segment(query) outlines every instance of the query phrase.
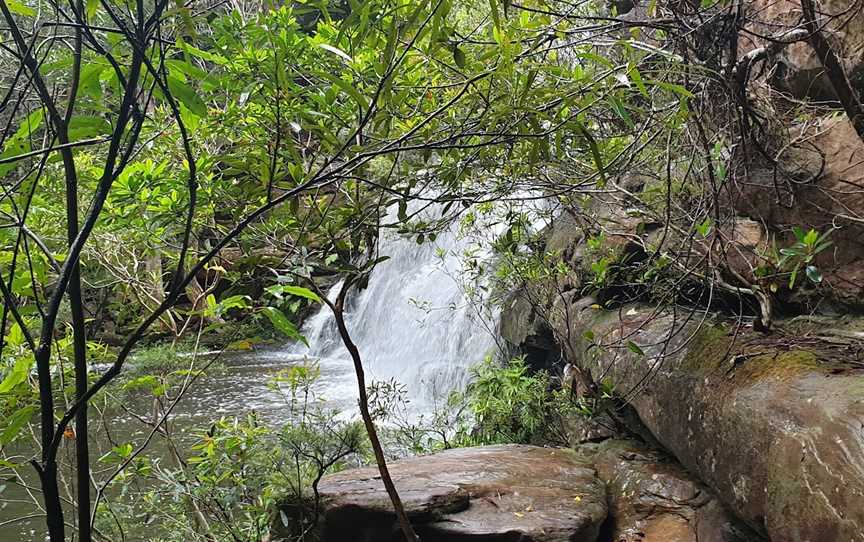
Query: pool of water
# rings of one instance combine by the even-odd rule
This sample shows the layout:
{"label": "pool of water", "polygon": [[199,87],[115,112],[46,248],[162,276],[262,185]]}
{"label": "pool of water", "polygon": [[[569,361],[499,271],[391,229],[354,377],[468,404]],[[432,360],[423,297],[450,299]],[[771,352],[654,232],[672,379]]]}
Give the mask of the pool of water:
{"label": "pool of water", "polygon": [[[338,408],[348,416],[354,415],[356,408],[356,385],[351,365],[344,359],[313,359],[291,353],[289,349],[270,348],[254,351],[225,353],[205,374],[192,384],[170,415],[173,440],[187,446],[196,439],[195,431],[207,427],[220,417],[241,416],[254,412],[267,424],[277,427],[286,421],[288,409],[285,395],[269,384],[279,371],[300,363],[318,363],[321,375],[316,384],[316,393],[327,400],[328,405]],[[91,450],[94,478],[103,479],[113,468],[100,463],[96,460],[118,443],[131,443],[137,446],[144,442],[151,431],[145,422],[153,419],[153,400],[143,395],[124,396],[122,404],[103,413],[104,422],[90,421]],[[0,495],[0,542],[35,542],[45,540],[44,519],[33,500],[39,498],[35,473],[25,466],[22,470],[24,483],[33,486],[32,490],[22,487],[21,480],[0,480],[0,487],[5,486]],[[158,437],[152,441],[146,453],[150,457],[166,459],[165,440]],[[59,457],[69,460],[74,459],[74,443],[65,440]],[[30,458],[37,448],[23,445],[17,451],[20,464]],[[203,356],[190,364],[199,368],[207,363],[208,356]],[[133,533],[127,540],[147,540],[145,535],[137,536]],[[71,506],[64,507],[68,520],[71,515]],[[72,472],[66,472],[65,479],[72,480]]]}

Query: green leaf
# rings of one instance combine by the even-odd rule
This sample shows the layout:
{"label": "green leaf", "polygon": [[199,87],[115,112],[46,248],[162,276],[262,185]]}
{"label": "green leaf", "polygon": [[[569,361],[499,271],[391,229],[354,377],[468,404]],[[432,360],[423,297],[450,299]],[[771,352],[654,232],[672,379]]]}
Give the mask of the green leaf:
{"label": "green leaf", "polygon": [[110,133],[112,128],[109,122],[103,118],[94,116],[74,116],[70,121],[68,128],[68,134],[71,141],[76,141]]}
{"label": "green leaf", "polygon": [[211,52],[199,49],[187,43],[181,39],[178,39],[177,46],[186,53],[199,58],[213,62],[220,65],[224,65],[229,63],[228,59],[218,54]]}
{"label": "green leaf", "polygon": [[326,72],[316,72],[317,75],[330,81],[356,101],[361,108],[365,110],[369,108],[369,103],[366,97],[356,90],[351,84],[337,76]]}
{"label": "green leaf", "polygon": [[0,445],[5,446],[15,439],[23,426],[30,420],[38,408],[35,404],[19,409],[10,416],[6,427],[0,435]]}
{"label": "green leaf", "polygon": [[626,123],[628,127],[632,129],[635,126],[623,102],[615,96],[609,98],[610,105],[617,115]]}
{"label": "green leaf", "polygon": [[682,96],[686,98],[692,98],[694,97],[693,93],[686,89],[684,86],[656,80],[649,80],[649,83],[665,90],[671,91]]}
{"label": "green leaf", "polygon": [[34,361],[32,357],[28,356],[17,359],[13,368],[2,382],[0,382],[0,394],[7,393],[26,380]]}
{"label": "green leaf", "polygon": [[197,116],[202,117],[206,116],[207,112],[207,107],[204,101],[198,95],[192,87],[173,76],[169,76],[167,81],[169,90],[174,98],[187,107],[191,113]]}
{"label": "green leaf", "polygon": [[131,455],[134,450],[134,446],[130,443],[119,445],[114,447],[98,459],[99,462],[112,464],[113,463],[120,463]]}
{"label": "green leaf", "polygon": [[275,328],[288,338],[301,341],[308,346],[309,344],[306,338],[302,335],[294,324],[279,310],[273,307],[265,307],[263,311]]}
{"label": "green leaf", "polygon": [[497,4],[496,0],[489,0],[490,7],[490,11],[492,16],[493,22],[495,29],[500,28],[501,24],[500,16],[498,12]]}
{"label": "green leaf", "polygon": [[36,16],[37,12],[32,8],[21,3],[16,0],[5,0],[9,11],[15,14],[23,16],[32,17]]}
{"label": "green leaf", "polygon": [[322,43],[322,44],[317,45],[321,48],[325,50],[335,54],[343,59],[349,63],[353,62],[353,59],[346,53],[340,49],[331,45]]}
{"label": "green leaf", "polygon": [[601,186],[606,185],[606,176],[602,156],[596,141],[590,133],[580,121],[574,120],[577,131],[581,133],[581,134],[588,144],[594,161],[598,171],[598,174],[601,180]]}
{"label": "green leaf", "polygon": [[176,75],[180,80],[184,80],[184,76],[188,76],[197,80],[202,81],[208,78],[208,73],[195,66],[189,62],[175,59],[169,59],[164,62],[168,66],[170,75]]}
{"label": "green leaf", "polygon": [[92,63],[83,67],[80,74],[79,89],[81,94],[93,98],[99,98],[102,94],[102,89],[100,80],[102,73],[109,66],[99,63]]}
{"label": "green leaf", "polygon": [[796,265],[794,269],[792,271],[790,277],[789,286],[788,284],[789,290],[793,288],[796,282],[798,273],[800,270],[800,265]]}
{"label": "green leaf", "polygon": [[277,285],[266,288],[266,291],[281,300],[284,294],[305,298],[318,303],[322,302],[321,298],[314,292],[309,289],[303,287],[290,285]]}
{"label": "green leaf", "polygon": [[628,72],[629,78],[633,82],[640,92],[645,98],[649,98],[649,94],[639,71],[635,64],[630,67]]}
{"label": "green leaf", "polygon": [[10,139],[22,140],[27,138],[37,130],[42,125],[44,114],[42,109],[38,109],[29,114],[22,122],[18,129]]}
{"label": "green leaf", "polygon": [[819,238],[818,232],[814,229],[810,229],[804,236],[802,240],[805,245],[810,246],[814,246]]}
{"label": "green leaf", "polygon": [[808,265],[805,271],[808,279],[815,284],[822,283],[823,277],[820,271],[817,267],[812,265]]}
{"label": "green leaf", "polygon": [[15,347],[19,346],[25,343],[26,338],[20,326],[17,322],[13,322],[13,323],[7,336],[7,342],[10,346]]}
{"label": "green leaf", "polygon": [[805,233],[803,229],[797,226],[793,226],[792,231],[795,237],[798,241],[804,243]]}
{"label": "green leaf", "polygon": [[628,341],[626,345],[629,350],[634,353],[640,356],[645,356],[645,353],[641,347],[632,341]]}
{"label": "green leaf", "polygon": [[453,47],[453,53],[454,61],[459,68],[464,68],[466,63],[466,58],[464,52],[458,47]]}
{"label": "green leaf", "polygon": [[226,298],[220,301],[218,305],[221,313],[230,309],[243,308],[248,308],[249,304],[248,302],[250,298],[246,295],[235,295]]}

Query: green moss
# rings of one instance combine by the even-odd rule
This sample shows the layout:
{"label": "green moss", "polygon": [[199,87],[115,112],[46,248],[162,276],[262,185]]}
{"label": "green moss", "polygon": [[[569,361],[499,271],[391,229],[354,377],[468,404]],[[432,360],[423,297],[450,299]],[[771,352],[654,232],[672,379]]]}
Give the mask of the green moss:
{"label": "green moss", "polygon": [[736,378],[743,378],[749,380],[758,380],[769,378],[787,379],[805,373],[820,370],[819,358],[814,352],[802,349],[795,349],[787,351],[780,351],[773,353],[767,353],[751,358],[736,371]]}
{"label": "green moss", "polygon": [[739,335],[737,344],[732,345],[732,338],[725,327],[721,325],[705,325],[696,335],[687,347],[688,351],[680,366],[681,370],[692,373],[707,373],[719,370],[725,371],[730,368],[729,361],[733,356],[743,356],[742,362],[735,367],[734,376],[736,380],[752,381],[770,378],[788,379],[805,373],[822,370],[819,353],[808,349],[791,347],[787,344],[752,344],[748,346],[748,341]]}
{"label": "green moss", "polygon": [[720,367],[730,351],[731,340],[725,327],[721,325],[709,325],[705,324],[694,336],[687,348],[688,351],[679,368],[692,372],[699,371],[712,371]]}

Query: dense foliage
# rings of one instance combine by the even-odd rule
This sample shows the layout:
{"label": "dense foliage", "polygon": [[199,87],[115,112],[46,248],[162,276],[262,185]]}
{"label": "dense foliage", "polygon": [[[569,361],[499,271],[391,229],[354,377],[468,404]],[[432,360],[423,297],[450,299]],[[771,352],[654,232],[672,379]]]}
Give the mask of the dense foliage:
{"label": "dense foliage", "polygon": [[[782,231],[747,276],[735,271],[727,256],[728,195],[745,142],[768,152],[783,142],[741,91],[759,54],[737,66],[738,19],[734,2],[648,2],[638,19],[621,16],[628,2],[453,0],[301,1],[272,4],[89,0],[0,0],[0,215],[0,286],[4,301],[0,333],[0,468],[14,483],[42,491],[33,498],[53,542],[65,539],[72,524],[80,541],[122,535],[124,520],[106,503],[105,494],[133,471],[174,489],[171,499],[155,490],[150,504],[177,519],[175,534],[204,530],[212,540],[258,540],[269,527],[274,495],[248,487],[288,487],[296,498],[295,536],[312,524],[302,503],[321,474],[366,451],[360,428],[298,397],[314,378],[295,371],[287,375],[291,408],[302,412],[280,433],[253,420],[221,420],[202,435],[188,458],[178,453],[174,470],[143,463],[154,434],[165,436],[172,409],[210,362],[198,360],[162,371],[129,371],[129,361],[142,342],[183,341],[195,352],[203,344],[244,349],[264,334],[305,342],[297,323],[322,302],[340,318],[349,288],[360,288],[375,265],[387,265],[377,245],[382,230],[393,230],[426,244],[452,224],[488,240],[495,253],[493,294],[525,286],[596,293],[601,309],[648,298],[660,306],[718,307],[770,326],[776,302],[823,283],[817,257],[831,246],[831,228]],[[443,424],[455,422],[462,442],[532,441],[569,397],[550,397],[551,377],[516,360],[503,368],[481,364],[455,411],[438,415],[434,429],[402,433],[401,446],[414,451],[452,444]],[[147,439],[117,443],[102,456],[111,468],[91,469],[88,421],[112,422],[99,414],[125,393],[146,393],[156,401]],[[541,238],[538,217],[569,215],[587,242],[578,262]],[[385,471],[370,412],[362,411],[373,457]],[[474,274],[483,275],[489,263],[476,254],[463,254]],[[353,351],[363,409],[368,409],[360,355]],[[346,281],[338,300],[321,293],[340,278]],[[583,381],[590,396],[605,393]],[[339,330],[350,351],[349,330]]]}

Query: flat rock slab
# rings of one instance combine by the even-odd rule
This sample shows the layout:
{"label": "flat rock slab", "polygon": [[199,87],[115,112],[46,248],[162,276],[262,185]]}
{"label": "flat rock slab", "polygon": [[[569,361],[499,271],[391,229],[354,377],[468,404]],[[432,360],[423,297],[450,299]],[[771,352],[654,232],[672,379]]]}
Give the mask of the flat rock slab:
{"label": "flat rock slab", "polygon": [[[411,520],[424,542],[448,541],[525,542],[594,542],[607,515],[605,488],[592,469],[567,450],[520,445],[501,445],[450,450],[431,455],[394,462],[389,465],[390,471]],[[325,477],[319,487],[322,503],[323,537],[326,542],[359,541],[372,542],[401,540],[389,500],[376,467],[346,471]]]}

